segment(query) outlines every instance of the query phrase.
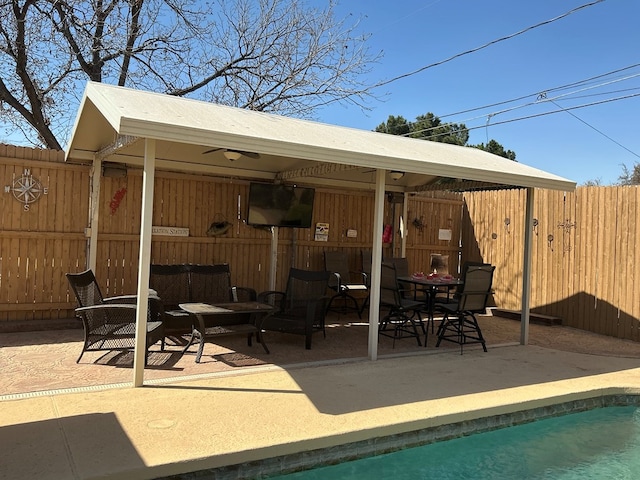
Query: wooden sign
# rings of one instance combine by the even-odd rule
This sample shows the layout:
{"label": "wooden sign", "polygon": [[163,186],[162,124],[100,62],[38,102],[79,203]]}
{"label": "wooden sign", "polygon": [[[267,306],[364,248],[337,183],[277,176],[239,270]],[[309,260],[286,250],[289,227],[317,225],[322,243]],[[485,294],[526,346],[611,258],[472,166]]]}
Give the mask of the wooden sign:
{"label": "wooden sign", "polygon": [[156,226],[152,226],[152,234],[155,235],[173,236],[188,237],[189,235],[189,228],[185,227],[172,227]]}

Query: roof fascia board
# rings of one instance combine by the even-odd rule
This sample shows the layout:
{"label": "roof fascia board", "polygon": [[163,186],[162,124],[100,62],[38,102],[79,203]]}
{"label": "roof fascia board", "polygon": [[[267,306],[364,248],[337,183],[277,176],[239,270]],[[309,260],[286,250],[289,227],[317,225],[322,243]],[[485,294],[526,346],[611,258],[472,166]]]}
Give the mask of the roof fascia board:
{"label": "roof fascia board", "polygon": [[496,171],[477,164],[475,167],[454,165],[445,163],[385,156],[299,144],[218,132],[208,132],[198,129],[183,127],[173,127],[167,130],[166,125],[134,119],[122,118],[120,134],[214,147],[235,148],[279,156],[299,158],[307,160],[387,170],[400,170],[407,173],[426,174],[434,176],[461,178],[483,182],[566,191],[574,191],[576,183],[515,162],[513,167],[518,170],[530,170],[525,173]]}

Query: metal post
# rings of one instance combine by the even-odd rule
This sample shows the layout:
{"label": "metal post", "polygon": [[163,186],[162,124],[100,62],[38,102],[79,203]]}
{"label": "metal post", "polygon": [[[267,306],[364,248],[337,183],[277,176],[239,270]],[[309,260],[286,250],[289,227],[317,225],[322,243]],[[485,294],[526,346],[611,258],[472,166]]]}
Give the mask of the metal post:
{"label": "metal post", "polygon": [[369,318],[368,355],[370,360],[377,360],[378,342],[378,334],[380,299],[381,268],[382,258],[382,243],[383,221],[385,194],[385,179],[386,171],[379,168],[376,172],[376,179],[374,219],[371,276],[370,291]]}
{"label": "metal post", "polygon": [[534,193],[534,189],[530,187],[527,190],[526,207],[524,227],[524,243],[522,296],[521,331],[520,342],[523,346],[528,344],[530,312],[531,278],[532,252]]}
{"label": "metal post", "polygon": [[145,152],[143,174],[141,219],[140,240],[140,248],[138,274],[137,308],[135,342],[134,361],[133,367],[134,373],[134,387],[141,387],[144,382],[144,367],[146,352],[146,342],[149,284],[151,255],[152,223],[156,155],[156,142],[152,139],[145,139]]}

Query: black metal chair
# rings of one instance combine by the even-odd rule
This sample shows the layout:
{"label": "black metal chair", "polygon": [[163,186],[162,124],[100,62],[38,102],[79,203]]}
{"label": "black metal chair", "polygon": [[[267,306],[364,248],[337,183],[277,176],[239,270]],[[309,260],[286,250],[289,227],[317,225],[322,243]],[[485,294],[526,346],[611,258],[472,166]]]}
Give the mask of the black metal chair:
{"label": "black metal chair", "polygon": [[359,281],[351,281],[352,273],[349,269],[349,262],[347,252],[335,251],[324,251],[325,270],[331,273],[329,280],[328,286],[337,293],[331,297],[326,310],[331,310],[335,300],[342,300],[342,306],[333,308],[339,308],[343,314],[351,310],[355,311],[361,319],[362,308],[358,303],[357,299],[351,294],[354,292],[367,292],[368,288],[366,284],[366,280],[361,271]]}
{"label": "black metal chair", "polygon": [[418,345],[421,346],[420,334],[425,334],[425,347],[427,332],[422,321],[421,311],[424,307],[424,303],[403,297],[397,278],[396,265],[391,262],[383,262],[381,267],[380,300],[381,307],[388,307],[388,312],[381,320],[379,326],[379,335],[386,336],[393,339],[393,346],[395,346],[395,340],[401,338],[412,337],[416,338]]}
{"label": "black metal chair", "polygon": [[67,273],[66,276],[71,287],[76,297],[79,307],[84,307],[109,303],[135,303],[136,295],[127,295],[105,298],[102,294],[92,269],[87,270],[79,273]]}
{"label": "black metal chair", "polygon": [[481,265],[477,266],[469,266],[466,271],[465,282],[455,304],[449,303],[441,303],[436,305],[445,314],[437,333],[438,339],[436,344],[437,348],[443,340],[459,344],[462,354],[464,345],[470,343],[480,343],[486,353],[486,343],[476,318],[476,314],[485,312],[488,300],[492,292],[492,283],[495,267],[490,265]]}
{"label": "black metal chair", "polygon": [[467,272],[470,267],[479,266],[491,266],[488,263],[472,261],[464,261],[461,271],[460,279],[463,283],[454,289],[447,288],[436,292],[435,300],[436,304],[449,303],[457,304],[461,293],[463,290]]}
{"label": "black metal chair", "polygon": [[[79,305],[75,311],[82,321],[84,332],[84,340],[82,350],[76,362],[78,363],[86,351],[130,350],[135,347],[136,317],[137,311],[135,294],[116,297],[103,298],[102,294],[92,271],[88,270],[77,274],[68,273],[67,277]],[[149,302],[146,329],[146,344],[145,365],[147,364],[149,348],[161,340],[161,350],[164,351],[165,337],[163,320],[164,316],[164,310],[161,300],[154,296],[149,296]]]}
{"label": "black metal chair", "polygon": [[[399,285],[402,297],[406,299],[411,299],[425,303],[428,301],[430,292],[426,289],[420,287],[414,284],[398,280]],[[409,277],[410,275],[408,259],[405,257],[393,257],[385,261],[394,264],[396,268],[396,274],[398,278],[403,277]]]}
{"label": "black metal chair", "polygon": [[326,338],[325,325],[325,318],[328,300],[326,293],[330,273],[326,271],[311,271],[291,268],[288,276],[286,292],[270,291],[263,292],[258,295],[258,301],[276,306],[276,310],[262,319],[259,331],[274,331],[301,335],[305,335],[305,348],[310,350],[314,331],[321,331]]}
{"label": "black metal chair", "polygon": [[365,309],[369,307],[370,299],[371,278],[372,258],[372,252],[369,250],[361,250],[361,273],[365,285],[367,290],[367,294],[362,303],[360,310],[361,316]]}
{"label": "black metal chair", "polygon": [[229,264],[223,262],[222,264],[202,265],[195,264],[190,266],[190,296],[191,302],[212,304],[219,303],[243,301],[255,301],[257,296],[253,288],[232,286],[230,268]]}

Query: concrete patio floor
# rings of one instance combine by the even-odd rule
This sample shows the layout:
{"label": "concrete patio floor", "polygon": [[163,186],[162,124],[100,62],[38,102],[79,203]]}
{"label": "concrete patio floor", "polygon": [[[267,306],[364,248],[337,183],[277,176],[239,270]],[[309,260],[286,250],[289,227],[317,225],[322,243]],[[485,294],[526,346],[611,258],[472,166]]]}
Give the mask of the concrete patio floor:
{"label": "concrete patio floor", "polygon": [[[264,335],[272,353],[266,354],[256,341],[250,348],[243,337],[222,337],[217,344],[206,343],[200,365],[194,362],[197,347],[191,347],[185,355],[181,354],[182,346],[169,343],[165,352],[159,352],[159,345],[152,347],[148,367],[145,371],[145,382],[213,374],[243,372],[249,368],[274,366],[286,367],[326,361],[367,359],[368,325],[354,315],[330,314],[327,323],[327,338],[315,333],[311,350],[305,350],[303,337],[269,332]],[[76,363],[82,344],[82,329],[0,334],[0,399],[10,399],[17,395],[73,388],[98,388],[104,385],[130,384],[133,379],[132,365],[133,355],[129,352],[88,352]],[[529,344],[570,352],[640,358],[640,343],[621,340],[565,327],[530,324]],[[489,315],[478,317],[489,349],[499,344],[520,343],[520,322]],[[390,338],[380,337],[379,356],[454,350],[459,352],[459,346],[445,342],[435,351],[435,336],[430,334],[427,348],[419,347],[413,339],[396,340],[395,346]]]}
{"label": "concrete patio floor", "polygon": [[[366,327],[335,319],[326,339],[316,336],[312,350],[305,352],[301,337],[267,339],[273,352],[265,364],[259,344],[249,348],[241,338],[235,345],[207,345],[203,364],[194,364],[192,352],[172,363],[170,369],[150,368],[145,371],[146,386],[141,388],[116,387],[104,388],[100,385],[131,382],[132,371],[123,354],[117,362],[93,352],[77,366],[78,342],[28,344],[28,334],[4,334],[0,351],[1,382],[0,439],[3,449],[0,478],[77,479],[100,478],[243,478],[243,469],[215,469],[393,435],[456,422],[611,394],[640,394],[640,345],[561,327],[531,325],[530,346],[513,345],[519,334],[519,322],[489,316],[481,319],[490,352],[484,353],[478,346],[466,347],[462,356],[456,346],[418,348],[407,340],[398,341],[393,349],[381,343],[379,361],[364,360],[359,347],[336,346],[350,335],[362,336]],[[17,374],[27,376],[19,381],[6,379]],[[187,473],[208,470],[210,475]],[[64,386],[73,390],[54,392]],[[326,358],[313,357],[323,352]]]}

